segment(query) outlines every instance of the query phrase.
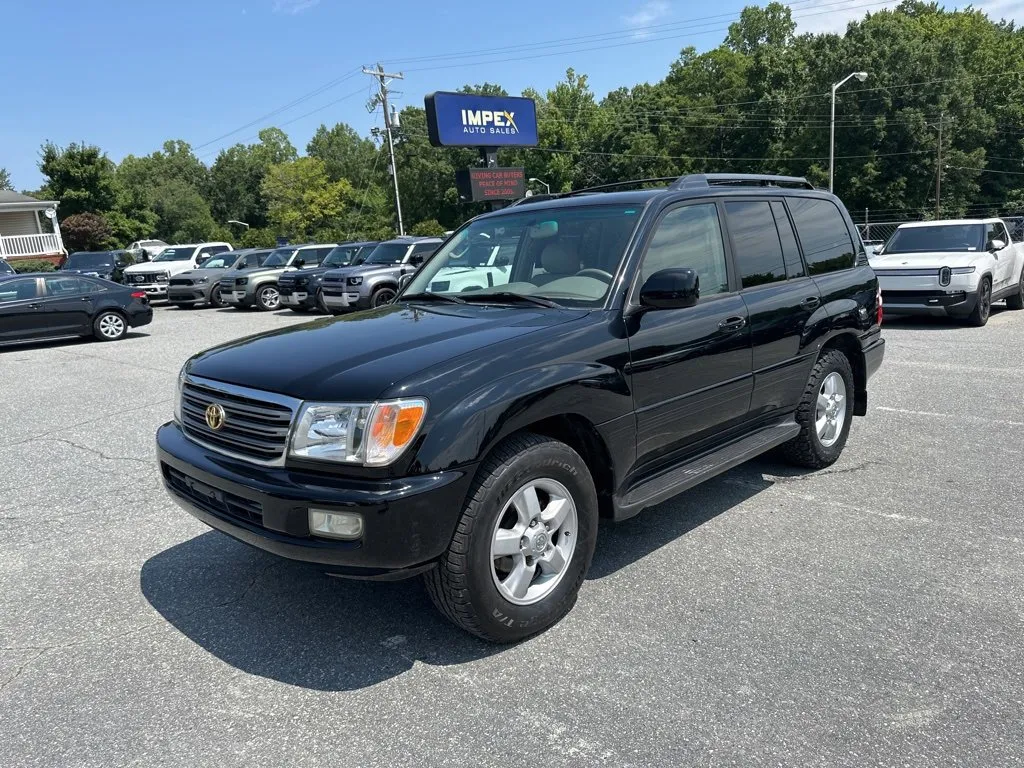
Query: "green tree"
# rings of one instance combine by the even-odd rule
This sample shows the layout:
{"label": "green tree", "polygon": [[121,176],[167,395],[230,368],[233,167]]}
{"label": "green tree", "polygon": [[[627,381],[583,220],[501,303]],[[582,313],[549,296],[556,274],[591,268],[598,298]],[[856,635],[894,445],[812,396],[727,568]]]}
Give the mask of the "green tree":
{"label": "green tree", "polygon": [[79,213],[66,217],[61,225],[62,235],[65,245],[70,252],[79,251],[91,251],[104,250],[111,247],[112,232],[104,217],[93,213]]}
{"label": "green tree", "polygon": [[14,190],[9,173],[6,168],[0,167],[0,190]]}
{"label": "green tree", "polygon": [[278,233],[296,240],[314,239],[321,233],[332,233],[336,231],[343,216],[355,202],[352,185],[346,180],[330,181],[323,160],[312,157],[304,157],[292,162],[271,166],[263,182],[262,193],[268,205],[268,217],[272,228]]}
{"label": "green tree", "polygon": [[117,201],[117,192],[114,173],[114,165],[99,147],[74,143],[62,148],[51,142],[43,144],[39,168],[45,179],[44,185],[40,192],[43,196],[60,202],[60,212],[63,218],[85,212],[102,214],[111,210]]}
{"label": "green tree", "polygon": [[307,155],[323,160],[328,177],[332,181],[346,179],[357,188],[382,180],[378,177],[371,179],[371,174],[377,163],[378,150],[371,140],[360,136],[355,130],[345,123],[339,123],[329,129],[324,125],[320,126],[307,146]]}
{"label": "green tree", "polygon": [[417,223],[410,228],[410,234],[417,236],[443,236],[446,231],[444,227],[436,220],[425,220]]}

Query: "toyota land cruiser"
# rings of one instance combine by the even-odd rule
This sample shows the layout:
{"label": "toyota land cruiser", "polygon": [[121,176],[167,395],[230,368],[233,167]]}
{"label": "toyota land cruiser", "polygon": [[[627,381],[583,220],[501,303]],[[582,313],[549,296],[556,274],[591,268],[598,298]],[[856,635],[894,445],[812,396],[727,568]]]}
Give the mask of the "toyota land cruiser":
{"label": "toyota land cruiser", "polygon": [[[812,470],[837,461],[856,417],[867,413],[867,383],[884,358],[878,285],[849,215],[838,199],[795,177],[693,174],[656,189],[538,195],[464,224],[410,280],[393,303],[340,319],[328,318],[229,343],[194,356],[181,370],[173,419],[157,433],[159,466],[166,489],[183,508],[215,529],[280,556],[315,563],[331,574],[388,580],[423,573],[432,601],[456,625],[490,641],[509,642],[540,632],[563,617],[575,602],[595,549],[598,518],[625,519],[771,449]],[[437,278],[469,244],[516,241],[505,283],[466,292],[431,290]]]}

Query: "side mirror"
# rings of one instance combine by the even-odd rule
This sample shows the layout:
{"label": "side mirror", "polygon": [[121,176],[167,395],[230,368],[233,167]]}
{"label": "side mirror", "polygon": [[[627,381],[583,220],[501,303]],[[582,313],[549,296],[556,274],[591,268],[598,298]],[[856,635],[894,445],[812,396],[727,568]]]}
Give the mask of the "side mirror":
{"label": "side mirror", "polygon": [[405,274],[400,276],[399,281],[399,290],[403,290],[412,280],[412,274]]}
{"label": "side mirror", "polygon": [[506,267],[510,266],[511,262],[508,256],[501,256],[496,259],[495,264],[498,267]]}
{"label": "side mirror", "polygon": [[413,266],[417,267],[421,266],[424,262],[424,256],[421,254],[417,254],[410,257],[409,263]]}
{"label": "side mirror", "polygon": [[306,262],[302,257],[296,257],[293,262],[293,266],[299,269],[303,268]]}
{"label": "side mirror", "polygon": [[998,251],[1003,249],[1006,247],[1006,243],[1000,239],[994,239],[989,242],[989,250],[993,251]]}
{"label": "side mirror", "polygon": [[640,302],[642,306],[654,309],[672,309],[692,307],[698,302],[700,296],[699,287],[699,278],[695,270],[688,268],[673,268],[659,271],[650,276],[643,285],[640,292]]}

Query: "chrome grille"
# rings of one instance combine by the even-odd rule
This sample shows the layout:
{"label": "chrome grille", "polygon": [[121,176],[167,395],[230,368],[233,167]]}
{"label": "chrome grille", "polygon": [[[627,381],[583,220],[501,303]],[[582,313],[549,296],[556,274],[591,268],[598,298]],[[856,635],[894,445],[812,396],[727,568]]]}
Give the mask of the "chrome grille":
{"label": "chrome grille", "polygon": [[[220,452],[268,465],[283,465],[293,418],[300,402],[280,395],[189,376],[183,387],[181,405],[183,430],[190,438]],[[224,409],[225,417],[223,425],[215,431],[207,424],[206,410],[212,404],[218,404]]]}

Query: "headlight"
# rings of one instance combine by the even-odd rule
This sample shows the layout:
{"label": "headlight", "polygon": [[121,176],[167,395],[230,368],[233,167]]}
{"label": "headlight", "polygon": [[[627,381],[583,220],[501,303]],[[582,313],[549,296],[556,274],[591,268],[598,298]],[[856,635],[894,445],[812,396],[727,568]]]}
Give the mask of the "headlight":
{"label": "headlight", "polygon": [[404,399],[370,404],[339,404],[311,403],[303,406],[292,439],[290,454],[294,457],[371,466],[380,466],[389,464],[399,457],[416,436],[425,416],[427,404],[424,399]]}
{"label": "headlight", "polygon": [[235,281],[236,285],[246,285],[248,282],[248,278],[240,278]]}
{"label": "headlight", "polygon": [[351,277],[347,278],[348,285],[357,286],[362,284],[363,279],[360,275],[355,277]]}
{"label": "headlight", "polygon": [[173,401],[173,413],[175,421],[180,424],[182,421],[182,395],[186,374],[186,367],[183,365],[179,373]]}
{"label": "headlight", "polygon": [[210,281],[208,277],[202,277],[194,281],[198,284],[204,284]]}
{"label": "headlight", "polygon": [[301,279],[296,279],[293,281],[295,286],[304,286],[308,283],[308,279],[306,278],[299,278]]}

